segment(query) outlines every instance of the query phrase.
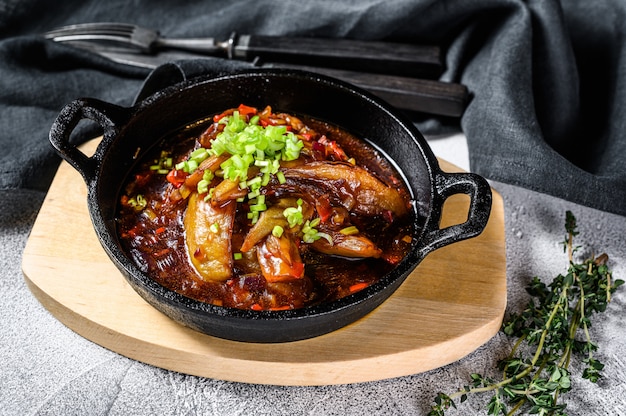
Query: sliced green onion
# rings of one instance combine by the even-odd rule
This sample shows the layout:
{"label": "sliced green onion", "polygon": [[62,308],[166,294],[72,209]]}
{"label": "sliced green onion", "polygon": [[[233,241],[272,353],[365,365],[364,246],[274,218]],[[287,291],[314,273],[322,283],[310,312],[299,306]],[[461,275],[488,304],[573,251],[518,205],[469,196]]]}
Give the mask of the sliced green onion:
{"label": "sliced green onion", "polygon": [[279,225],[275,225],[272,230],[272,235],[277,238],[280,238],[282,235],[284,231],[284,229]]}
{"label": "sliced green onion", "polygon": [[267,208],[266,204],[255,204],[250,206],[250,211],[253,212],[258,212],[265,211]]}
{"label": "sliced green onion", "polygon": [[244,149],[245,149],[246,154],[251,154],[256,153],[256,149],[257,149],[256,145],[251,143],[252,144],[249,144],[245,145]]}
{"label": "sliced green onion", "polygon": [[[274,174],[281,184],[286,182],[285,174],[279,171],[281,160],[289,161],[298,159],[304,144],[301,139],[292,132],[288,131],[285,125],[269,125],[264,127],[258,123],[260,119],[258,115],[251,117],[249,122],[235,110],[232,115],[221,118],[219,123],[224,124],[224,129],[212,140],[210,149],[201,147],[191,152],[187,160],[176,164],[175,168],[190,174],[194,172],[203,161],[212,155],[217,156],[227,153],[229,157],[220,166],[217,172],[205,171],[202,180],[198,181],[197,189],[199,193],[207,193],[205,200],[211,200],[213,189],[208,189],[214,176],[237,181],[240,189],[248,189],[247,197],[238,198],[238,202],[250,201],[248,217],[254,225],[258,221],[259,213],[268,209],[260,189],[268,184]],[[302,224],[304,220],[302,212],[302,201],[299,199],[297,207],[288,208],[284,213],[290,227]],[[259,167],[260,174],[252,178],[248,178],[248,171],[253,166]],[[171,158],[167,161],[168,155],[163,154],[161,159],[166,163],[172,164]],[[162,168],[161,163],[155,170]]]}
{"label": "sliced green onion", "polygon": [[192,159],[190,159],[176,164],[175,167],[177,170],[181,170],[187,173],[193,173],[198,167],[198,162]]}
{"label": "sliced green onion", "polygon": [[294,207],[288,207],[283,211],[283,215],[287,220],[290,228],[292,228],[303,223],[303,217],[301,205],[296,208]]}
{"label": "sliced green onion", "polygon": [[147,201],[143,195],[138,193],[135,197],[131,198],[127,202],[129,206],[133,207],[136,211],[140,211],[144,209],[147,205]]}
{"label": "sliced green onion", "polygon": [[357,227],[355,226],[350,226],[340,230],[340,233],[344,235],[354,235],[359,233],[359,231]]}
{"label": "sliced green onion", "polygon": [[220,229],[218,223],[213,223],[209,228],[212,233],[218,233]]}
{"label": "sliced green onion", "polygon": [[203,179],[199,181],[197,185],[197,190],[199,194],[207,193],[208,192],[208,188],[209,182]]}
{"label": "sliced green onion", "polygon": [[251,179],[246,182],[247,186],[253,187],[254,185],[259,184],[262,182],[262,178],[258,176],[257,176],[252,179]]}
{"label": "sliced green onion", "polygon": [[207,181],[207,182],[211,181],[214,177],[215,176],[213,172],[212,171],[207,169],[203,173],[203,177],[202,179]]}
{"label": "sliced green onion", "polygon": [[201,162],[209,157],[209,154],[207,149],[200,147],[192,152],[190,155],[190,159],[194,160],[198,163],[202,163]]}
{"label": "sliced green onion", "polygon": [[187,169],[187,173],[193,173],[198,167],[198,163],[196,160],[192,159],[191,159],[187,161],[187,166],[186,164]]}
{"label": "sliced green onion", "polygon": [[[226,152],[232,156],[222,166],[225,178],[234,179],[238,177],[240,181],[247,180],[247,170],[252,164],[262,168],[262,173],[274,174],[278,171],[279,165],[278,160],[294,160],[298,158],[304,145],[300,139],[283,125],[275,126],[270,125],[265,127],[258,125],[259,117],[254,115],[249,123],[245,123],[245,117],[241,117],[236,110],[232,115],[223,118],[219,121],[226,124],[224,130],[218,134],[211,144],[211,149],[207,150],[209,154],[219,155]],[[271,163],[265,160],[269,157],[277,160]]]}
{"label": "sliced green onion", "polygon": [[169,155],[168,151],[161,151],[160,157],[158,160],[154,159],[154,164],[149,167],[149,169],[156,172],[159,174],[168,174],[172,167],[173,159]]}
{"label": "sliced green onion", "polygon": [[320,222],[320,218],[315,218],[314,220],[310,221],[307,220],[302,229],[303,235],[302,240],[306,243],[312,243],[322,238],[326,239],[331,245],[334,244],[332,238],[329,234],[320,232],[315,228]]}
{"label": "sliced green onion", "polygon": [[288,161],[294,160],[298,159],[300,152],[304,145],[304,144],[296,135],[291,132],[288,132],[285,142],[285,148],[283,152],[282,159]]}
{"label": "sliced green onion", "polygon": [[213,196],[215,188],[210,188],[212,189],[209,189],[207,194],[204,199],[207,202],[211,200]]}
{"label": "sliced green onion", "polygon": [[241,260],[243,257],[242,253],[238,252],[237,252],[233,254],[233,259],[236,260]]}
{"label": "sliced green onion", "polygon": [[250,211],[252,212],[248,212],[247,217],[251,222],[252,224],[256,224],[259,218],[259,212],[257,211]]}
{"label": "sliced green onion", "polygon": [[316,237],[317,235],[317,239],[322,238],[326,239],[327,240],[329,244],[333,245],[334,243],[332,238],[329,234],[321,232],[317,232]]}

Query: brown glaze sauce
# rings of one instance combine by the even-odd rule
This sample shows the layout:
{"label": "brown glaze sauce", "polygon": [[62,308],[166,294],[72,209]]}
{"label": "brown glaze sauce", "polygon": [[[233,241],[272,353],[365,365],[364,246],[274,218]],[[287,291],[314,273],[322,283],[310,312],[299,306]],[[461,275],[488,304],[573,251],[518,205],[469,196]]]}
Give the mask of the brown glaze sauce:
{"label": "brown glaze sauce", "polygon": [[[272,260],[271,253],[263,257],[263,253],[271,250],[270,237],[263,239],[246,252],[239,251],[253,226],[248,215],[251,203],[247,200],[236,202],[231,225],[229,245],[224,245],[232,259],[221,257],[215,260],[231,267],[229,278],[212,279],[202,275],[192,260],[193,256],[205,258],[208,253],[189,252],[185,217],[191,198],[179,184],[191,176],[175,172],[175,165],[188,158],[191,151],[200,147],[210,147],[221,127],[218,118],[232,113],[232,109],[222,114],[196,123],[166,137],[140,161],[131,173],[121,195],[117,219],[119,237],[122,244],[140,268],[160,284],[187,297],[225,307],[259,310],[278,310],[298,308],[341,298],[363,289],[376,282],[393,268],[408,252],[414,232],[410,195],[401,176],[387,159],[369,144],[338,127],[309,117],[275,113],[269,107],[246,116],[249,121],[256,113],[273,124],[285,124],[306,144],[297,161],[280,163],[287,179],[282,184],[274,175],[267,185],[261,188],[268,208],[300,198],[310,219],[325,217],[317,228],[336,236],[331,246],[322,238],[313,245],[302,241],[302,233],[286,227],[283,236],[272,240],[285,242],[284,238],[298,251],[289,259],[287,276],[269,277],[264,259]],[[350,188],[347,178],[318,177],[298,168],[312,166],[316,163],[329,167],[331,175],[336,167],[351,172],[352,166],[362,167],[368,174],[382,182],[401,198],[405,211],[374,208],[353,201],[362,197],[364,185]],[[376,254],[363,257],[345,255],[333,252],[342,238],[338,230],[358,229],[358,237],[374,244]],[[209,183],[213,188],[219,183],[221,170],[217,169],[215,178]],[[192,186],[198,199],[207,198]],[[181,174],[177,184],[175,174]]]}

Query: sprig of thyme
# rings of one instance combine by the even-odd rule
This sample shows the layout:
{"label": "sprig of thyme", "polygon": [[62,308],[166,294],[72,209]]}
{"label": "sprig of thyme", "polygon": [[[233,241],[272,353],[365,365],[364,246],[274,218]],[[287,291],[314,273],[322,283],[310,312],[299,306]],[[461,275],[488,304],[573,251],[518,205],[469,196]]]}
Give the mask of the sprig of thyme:
{"label": "sprig of thyme", "polygon": [[559,401],[559,397],[572,389],[569,367],[573,355],[581,356],[586,366],[582,374],[583,378],[595,383],[601,378],[604,365],[593,356],[598,347],[591,338],[589,331],[591,315],[605,311],[613,293],[625,281],[612,279],[612,274],[607,266],[608,256],[603,254],[578,264],[574,262],[574,253],[580,248],[572,243],[578,234],[576,220],[571,212],[567,210],[565,222],[566,236],[563,245],[569,259],[569,266],[566,275],[560,274],[547,286],[535,276],[526,291],[534,298],[520,314],[513,314],[503,323],[502,330],[507,335],[518,338],[507,358],[498,361],[498,367],[502,374],[502,379],[498,381],[478,374],[471,374],[471,383],[455,393],[448,395],[440,392],[435,398],[428,416],[444,416],[446,409],[456,408],[455,399],[464,402],[470,394],[490,392],[492,396],[487,407],[487,414],[492,416],[518,414],[523,411],[533,414],[556,416],[565,416],[566,404]]}

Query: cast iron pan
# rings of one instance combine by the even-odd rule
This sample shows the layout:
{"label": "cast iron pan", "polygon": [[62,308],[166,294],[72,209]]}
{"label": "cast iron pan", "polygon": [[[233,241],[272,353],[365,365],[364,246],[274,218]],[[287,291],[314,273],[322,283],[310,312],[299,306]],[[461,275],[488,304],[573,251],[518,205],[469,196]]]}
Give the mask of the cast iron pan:
{"label": "cast iron pan", "polygon": [[[83,176],[88,188],[88,206],[92,222],[102,246],[136,292],[157,309],[177,322],[209,335],[232,340],[251,342],[285,342],[315,337],[338,329],[366,315],[389,297],[427,254],[438,248],[480,234],[487,223],[491,206],[491,189],[482,177],[470,173],[452,174],[442,172],[426,141],[414,125],[383,101],[366,92],[334,79],[299,71],[274,69],[249,71],[217,77],[202,77],[186,81],[158,92],[130,108],[125,108],[93,99],[82,99],[72,102],[62,109],[51,129],[50,140],[57,152]],[[403,174],[413,196],[415,213],[414,236],[411,251],[392,271],[377,283],[361,291],[336,301],[289,311],[248,311],[215,306],[185,297],[161,286],[140,270],[123,249],[117,237],[115,215],[121,187],[136,161],[165,135],[206,116],[237,106],[242,103],[259,107],[270,105],[276,110],[307,115],[334,123],[368,141],[388,155]],[[103,138],[94,155],[88,157],[70,142],[70,135],[80,121],[86,119],[98,123],[103,129]],[[471,199],[467,222],[441,229],[439,225],[443,203],[449,196],[460,193],[468,194]]]}

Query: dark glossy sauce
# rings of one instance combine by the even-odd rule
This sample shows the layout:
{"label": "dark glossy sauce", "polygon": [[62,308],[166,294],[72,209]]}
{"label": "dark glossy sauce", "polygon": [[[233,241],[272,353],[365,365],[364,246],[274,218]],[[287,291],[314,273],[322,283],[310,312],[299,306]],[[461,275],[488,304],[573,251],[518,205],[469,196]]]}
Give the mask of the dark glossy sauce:
{"label": "dark glossy sauce", "polygon": [[[346,296],[374,283],[391,270],[410,248],[414,222],[409,194],[401,176],[383,156],[370,145],[337,127],[317,120],[301,117],[304,124],[318,135],[338,144],[357,166],[361,166],[400,194],[408,210],[401,216],[394,216],[387,212],[367,213],[338,210],[346,215],[346,224],[357,228],[360,234],[372,241],[382,253],[379,257],[355,258],[321,253],[302,241],[295,242],[304,265],[303,277],[269,283],[260,269],[256,249],[240,254],[239,249],[252,226],[247,214],[251,208],[247,202],[238,203],[234,216],[231,245],[232,255],[238,257],[232,261],[232,276],[222,281],[208,281],[200,275],[191,260],[187,247],[184,220],[189,198],[181,198],[176,187],[166,180],[165,167],[160,174],[155,167],[155,162],[162,160],[162,151],[171,156],[173,165],[185,159],[203,140],[202,135],[213,122],[211,118],[167,137],[145,158],[140,162],[130,176],[121,199],[118,216],[118,234],[123,245],[140,268],[160,284],[185,296],[201,301],[228,307],[260,310],[265,309],[276,310],[297,308]],[[284,192],[297,192],[298,183],[291,180],[281,186],[273,178],[265,191],[268,207],[277,202]],[[299,193],[312,205],[325,190],[311,192],[310,184]],[[137,207],[137,198],[145,201],[145,206]]]}

